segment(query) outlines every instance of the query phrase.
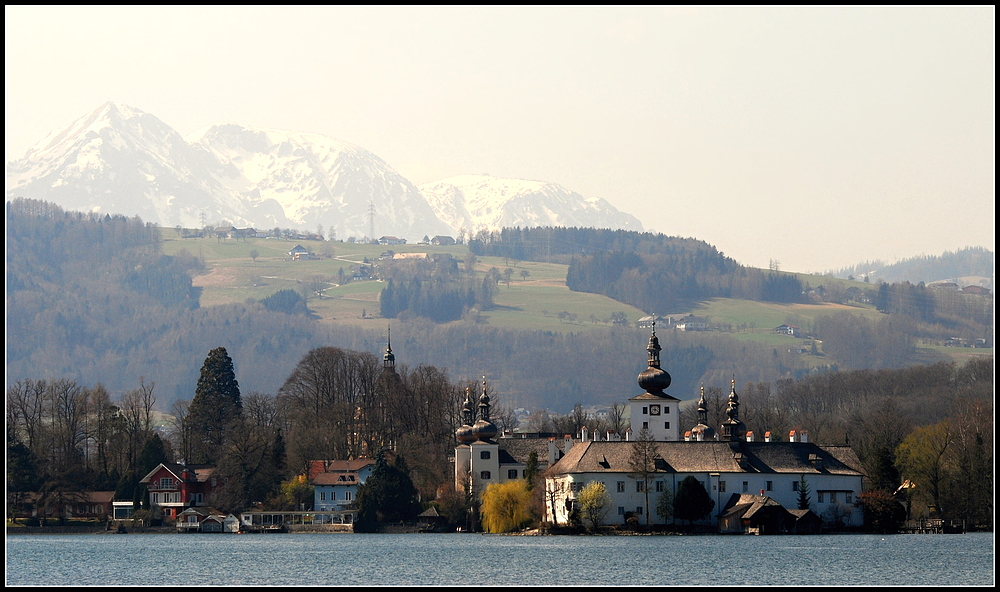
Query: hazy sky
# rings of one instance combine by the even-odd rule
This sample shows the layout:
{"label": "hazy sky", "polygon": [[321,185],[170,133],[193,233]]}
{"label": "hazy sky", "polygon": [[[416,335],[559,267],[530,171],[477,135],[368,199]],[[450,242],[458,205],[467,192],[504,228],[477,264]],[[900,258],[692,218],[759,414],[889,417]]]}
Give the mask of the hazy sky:
{"label": "hazy sky", "polygon": [[341,7],[337,8],[5,7],[5,156],[10,162],[48,134],[112,99],[151,113],[184,135],[219,121],[320,133],[370,149],[415,184],[461,174],[481,174],[555,182],[586,197],[598,196],[641,219],[647,230],[703,239],[744,264],[766,268],[772,258],[789,271],[823,271],[873,259],[894,260],[977,245],[994,249],[995,8],[819,8],[495,7],[483,8]]}

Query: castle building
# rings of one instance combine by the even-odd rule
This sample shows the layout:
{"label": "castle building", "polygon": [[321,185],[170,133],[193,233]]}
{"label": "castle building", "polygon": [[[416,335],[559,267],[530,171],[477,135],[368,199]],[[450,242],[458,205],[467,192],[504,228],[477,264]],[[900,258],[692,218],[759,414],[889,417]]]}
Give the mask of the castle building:
{"label": "castle building", "polygon": [[[783,532],[800,519],[822,517],[829,525],[860,526],[863,522],[862,513],[853,506],[863,489],[859,461],[849,446],[821,446],[810,442],[803,432],[790,432],[788,442],[760,441],[754,439],[738,416],[740,404],[733,377],[725,418],[717,431],[708,425],[704,389],[698,403],[698,423],[679,439],[678,412],[679,400],[663,392],[670,384],[670,375],[660,367],[660,348],[654,329],[647,348],[649,365],[636,379],[644,393],[630,399],[632,437],[622,441],[581,439],[565,449],[564,453],[545,473],[546,521],[556,524],[568,524],[571,512],[578,508],[577,496],[589,482],[601,482],[611,498],[611,507],[602,524],[621,526],[630,515],[636,517],[641,525],[672,524],[672,516],[659,516],[655,509],[660,496],[676,497],[678,484],[691,475],[702,485],[714,504],[712,512],[701,523],[716,524],[730,533],[742,523],[751,523],[748,514],[767,507],[769,516],[777,516],[784,507],[789,520],[780,527]],[[647,480],[630,465],[631,452],[641,431],[645,429],[656,450],[655,469]],[[798,510],[799,488],[804,480],[812,501],[808,512]]]}

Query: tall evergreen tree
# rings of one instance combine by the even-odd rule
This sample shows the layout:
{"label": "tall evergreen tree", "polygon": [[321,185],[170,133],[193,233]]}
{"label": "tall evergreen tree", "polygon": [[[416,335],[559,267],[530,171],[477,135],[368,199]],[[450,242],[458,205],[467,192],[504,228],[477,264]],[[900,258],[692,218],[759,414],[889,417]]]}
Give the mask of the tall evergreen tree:
{"label": "tall evergreen tree", "polygon": [[192,458],[185,460],[197,464],[203,463],[215,464],[221,456],[225,441],[226,431],[232,421],[242,415],[242,402],[232,360],[223,346],[210,351],[202,367],[194,398],[189,408],[188,421],[192,437]]}
{"label": "tall evergreen tree", "polygon": [[798,485],[798,494],[797,505],[799,510],[808,510],[810,503],[810,489],[806,481],[804,476],[802,476]]}

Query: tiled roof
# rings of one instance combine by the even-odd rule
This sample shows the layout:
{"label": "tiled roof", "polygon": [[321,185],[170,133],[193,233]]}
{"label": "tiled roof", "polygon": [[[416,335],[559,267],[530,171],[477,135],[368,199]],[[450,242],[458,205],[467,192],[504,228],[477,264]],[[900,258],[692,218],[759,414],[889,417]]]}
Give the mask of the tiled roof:
{"label": "tiled roof", "polygon": [[630,400],[644,400],[665,401],[678,401],[680,400],[670,395],[665,393],[659,394],[654,394],[649,392],[645,392],[637,396],[629,399]]}
{"label": "tiled roof", "polygon": [[[681,473],[713,472],[800,473],[859,475],[858,471],[845,464],[822,447],[812,443],[768,442],[655,442],[661,460],[658,464],[658,470]],[[577,445],[550,469],[551,474],[586,473],[626,473],[630,471],[628,462],[633,442],[584,442]],[[818,463],[810,460],[810,455],[814,455],[824,462]],[[742,470],[737,454],[741,455],[746,468]]]}
{"label": "tiled roof", "polygon": [[[543,470],[548,466],[549,450],[549,440],[546,438],[502,438],[497,441],[501,450],[506,452],[517,464],[526,464],[531,452],[536,452],[538,457],[539,469]],[[556,446],[561,447],[561,443]]]}
{"label": "tiled roof", "polygon": [[310,481],[314,485],[342,485],[346,486],[359,484],[357,473],[326,473],[319,473]]}

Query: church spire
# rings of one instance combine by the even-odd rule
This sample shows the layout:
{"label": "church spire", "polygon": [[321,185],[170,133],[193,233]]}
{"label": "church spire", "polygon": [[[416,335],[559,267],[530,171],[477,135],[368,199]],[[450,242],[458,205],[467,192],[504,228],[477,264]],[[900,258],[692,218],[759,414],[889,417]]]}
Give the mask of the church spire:
{"label": "church spire", "polygon": [[394,370],[395,361],[395,357],[391,349],[391,326],[387,330],[387,345],[386,352],[383,359],[383,368],[389,370]]}

